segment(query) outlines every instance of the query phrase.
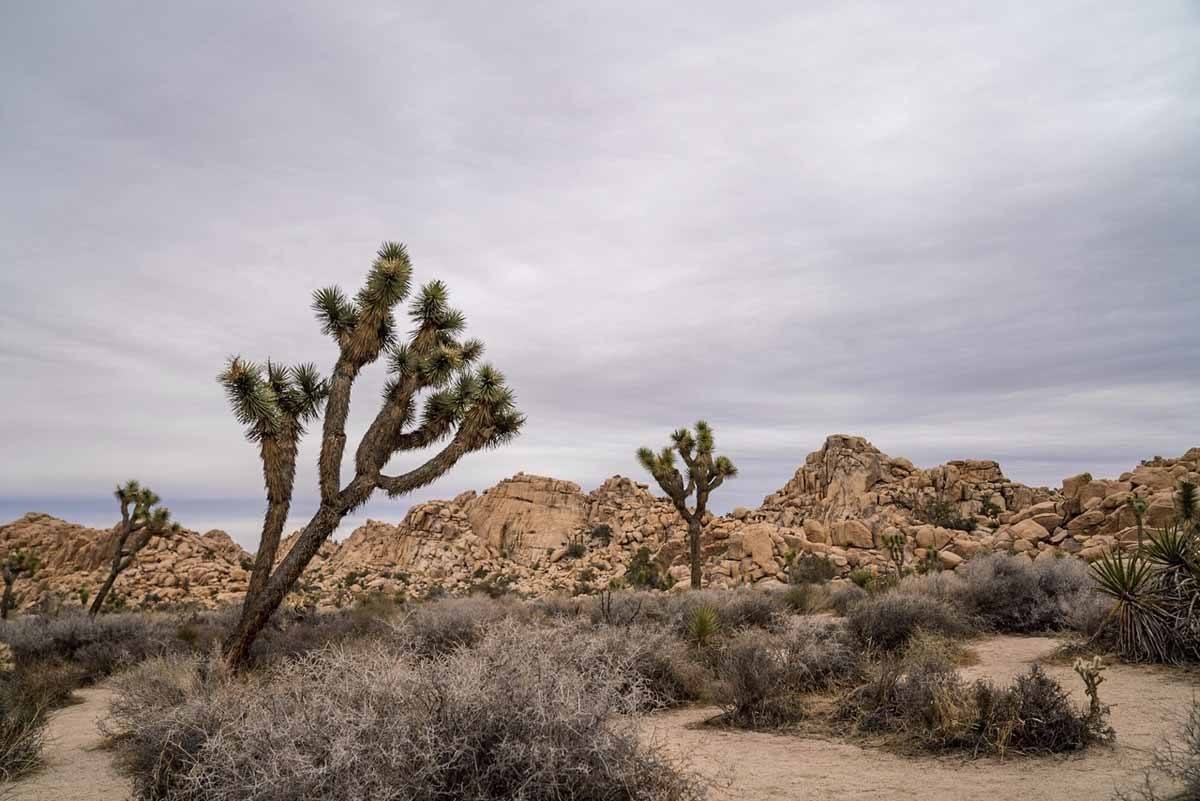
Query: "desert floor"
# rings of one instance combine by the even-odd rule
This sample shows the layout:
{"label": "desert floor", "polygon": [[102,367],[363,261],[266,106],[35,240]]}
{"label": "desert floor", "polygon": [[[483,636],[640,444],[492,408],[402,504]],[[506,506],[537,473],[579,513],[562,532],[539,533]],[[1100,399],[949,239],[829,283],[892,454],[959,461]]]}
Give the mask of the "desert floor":
{"label": "desert floor", "polygon": [[[1117,732],[1117,744],[1066,757],[987,759],[905,757],[880,748],[792,733],[743,732],[699,725],[718,712],[712,708],[691,708],[652,715],[645,723],[647,736],[664,744],[709,780],[714,801],[802,800],[917,799],[928,801],[1001,801],[1007,799],[1070,801],[1109,799],[1117,789],[1137,786],[1154,746],[1177,732],[1200,683],[1198,676],[1169,669],[1115,665],[1107,670],[1100,697],[1111,706],[1111,721]],[[107,709],[109,691],[101,687],[77,692],[82,702],[57,711],[52,718],[44,769],[10,787],[14,801],[125,801],[130,787],[115,772],[96,725]],[[1004,681],[1053,654],[1059,642],[1051,638],[999,636],[974,642],[975,663],[962,670],[968,676]],[[1045,668],[1083,704],[1082,685],[1068,665],[1049,662]]]}

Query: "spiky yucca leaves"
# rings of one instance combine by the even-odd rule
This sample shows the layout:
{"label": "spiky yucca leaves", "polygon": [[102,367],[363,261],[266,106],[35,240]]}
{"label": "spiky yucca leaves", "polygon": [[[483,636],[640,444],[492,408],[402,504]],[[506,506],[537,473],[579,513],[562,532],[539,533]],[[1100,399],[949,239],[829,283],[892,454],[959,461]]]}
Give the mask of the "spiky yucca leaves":
{"label": "spiky yucca leaves", "polygon": [[263,366],[233,356],[218,377],[218,382],[223,386],[235,418],[244,426],[247,439],[258,445],[267,495],[267,508],[247,590],[248,598],[261,592],[274,565],[280,540],[288,515],[293,492],[298,444],[309,423],[318,417],[328,392],[328,383],[311,363],[289,366],[270,361]]}
{"label": "spiky yucca leaves", "polygon": [[[235,668],[245,662],[254,639],[320,547],[347,514],[364,504],[378,488],[395,498],[435,481],[468,453],[505,444],[518,434],[524,422],[502,374],[489,365],[477,366],[484,347],[480,341],[459,339],[467,324],[463,313],[449,305],[447,286],[438,280],[424,284],[410,301],[406,310],[412,325],[405,337],[398,333],[396,309],[409,297],[412,268],[404,246],[386,242],[380,249],[361,288],[352,299],[336,286],[316,291],[312,304],[323,332],[334,340],[339,352],[327,384],[311,370],[306,384],[295,370],[285,378],[305,396],[304,387],[319,388],[324,409],[318,467],[320,506],[287,555],[263,573],[260,590],[247,595],[240,621],[224,645],[226,658]],[[280,407],[281,392],[268,368],[265,376],[238,362],[222,376],[235,414],[253,440],[265,443],[280,436],[287,416]],[[362,368],[385,356],[389,374],[379,409],[354,453],[354,477],[344,483],[341,474],[346,443],[345,431],[352,386]],[[383,473],[395,453],[428,447],[447,440],[444,447],[418,467],[396,476]],[[279,483],[280,506],[293,495],[290,480]],[[304,407],[314,418],[319,412],[320,402]]]}
{"label": "spiky yucca leaves", "polygon": [[[691,588],[699,589],[701,585],[700,540],[709,494],[727,479],[737,476],[737,469],[726,456],[714,456],[714,439],[712,430],[708,423],[702,420],[697,422],[695,435],[686,428],[677,429],[670,435],[671,443],[657,453],[645,446],[637,450],[637,458],[671,500],[676,509],[688,526]],[[687,480],[677,467],[677,455],[684,463]],[[688,506],[694,492],[695,498],[692,507]]]}
{"label": "spiky yucca leaves", "polygon": [[1132,661],[1169,661],[1172,657],[1170,640],[1171,618],[1165,606],[1166,599],[1158,582],[1154,565],[1139,553],[1124,555],[1117,553],[1106,553],[1090,567],[1100,591],[1116,601],[1109,616],[1117,624],[1118,646],[1123,657]]}
{"label": "spiky yucca leaves", "polygon": [[141,485],[135,480],[130,480],[116,488],[114,494],[119,506],[121,519],[114,531],[113,549],[109,574],[93,599],[88,616],[94,618],[100,611],[118,576],[131,565],[140,551],[156,537],[173,535],[180,531],[179,524],[172,521],[169,510],[161,505],[159,496],[150,489]]}
{"label": "spiky yucca leaves", "polygon": [[0,598],[0,619],[6,619],[13,605],[14,585],[19,578],[33,576],[40,567],[40,561],[37,556],[23,549],[8,552],[0,561],[0,574],[4,582],[3,594]]}

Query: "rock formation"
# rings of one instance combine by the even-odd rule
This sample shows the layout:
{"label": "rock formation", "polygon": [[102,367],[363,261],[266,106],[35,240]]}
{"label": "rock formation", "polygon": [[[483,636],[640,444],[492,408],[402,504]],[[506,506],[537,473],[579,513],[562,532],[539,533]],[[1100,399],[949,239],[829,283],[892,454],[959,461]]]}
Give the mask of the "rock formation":
{"label": "rock formation", "polygon": [[[923,470],[904,458],[887,456],[861,437],[834,435],[809,456],[788,482],[754,509],[741,508],[708,519],[705,536],[705,582],[712,587],[785,582],[789,565],[806,553],[827,557],[838,571],[891,569],[885,542],[902,540],[905,560],[929,560],[951,570],[978,553],[999,550],[1041,559],[1073,554],[1088,560],[1137,540],[1131,499],[1146,501],[1145,527],[1162,526],[1174,516],[1174,490],[1181,479],[1200,483],[1200,447],[1176,459],[1153,458],[1115,479],[1102,480],[1085,473],[1065,479],[1059,489],[1029,487],[1007,479],[995,461],[958,460]],[[452,593],[516,591],[532,595],[587,592],[621,578],[639,551],[683,586],[687,575],[684,528],[669,502],[652,494],[646,484],[616,475],[588,494],[569,481],[520,473],[485,491],[415,505],[398,524],[369,520],[340,543],[327,542],[302,578],[296,601],[341,606],[366,593],[419,598],[435,591]],[[221,531],[154,542],[119,581],[116,590],[131,606],[188,602],[209,606],[237,600],[244,589],[249,556]],[[101,579],[112,532],[92,530],[37,513],[0,527],[0,552],[24,547],[39,554],[44,565],[40,575],[20,589],[20,604],[72,602],[81,587],[92,587]],[[281,544],[280,559],[294,540],[294,535]]]}

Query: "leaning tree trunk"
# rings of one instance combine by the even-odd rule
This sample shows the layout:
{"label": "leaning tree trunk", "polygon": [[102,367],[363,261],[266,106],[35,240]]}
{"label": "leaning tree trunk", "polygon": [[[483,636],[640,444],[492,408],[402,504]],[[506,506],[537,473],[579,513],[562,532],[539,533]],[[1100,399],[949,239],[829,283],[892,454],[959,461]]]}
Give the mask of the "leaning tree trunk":
{"label": "leaning tree trunk", "polygon": [[7,620],[9,612],[13,605],[13,589],[14,577],[6,570],[4,576],[4,587],[2,599],[0,599],[0,619]]}
{"label": "leaning tree trunk", "polygon": [[96,595],[89,609],[88,615],[92,620],[98,615],[101,610],[106,599],[115,583],[118,573],[110,570],[110,574],[98,590]]}
{"label": "leaning tree trunk", "polygon": [[245,601],[239,622],[224,644],[223,649],[227,664],[236,669],[245,664],[255,639],[284,600],[292,587],[321,546],[337,527],[347,512],[322,506],[303,530],[294,545],[269,578],[259,592]]}

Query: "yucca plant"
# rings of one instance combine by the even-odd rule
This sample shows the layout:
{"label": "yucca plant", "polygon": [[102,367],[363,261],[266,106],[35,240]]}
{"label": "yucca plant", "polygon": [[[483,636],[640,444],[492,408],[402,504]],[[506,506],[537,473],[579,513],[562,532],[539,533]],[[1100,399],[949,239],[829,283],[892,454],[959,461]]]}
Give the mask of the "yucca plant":
{"label": "yucca plant", "polygon": [[117,487],[113,494],[119,505],[121,520],[115,529],[109,573],[102,585],[97,591],[88,612],[89,618],[94,619],[101,609],[119,575],[131,565],[140,551],[156,537],[173,535],[180,531],[179,524],[172,522],[169,510],[160,505],[160,497],[147,487],[143,487],[135,480],[129,480],[123,485]]}
{"label": "yucca plant", "polygon": [[1101,592],[1114,599],[1115,603],[1108,619],[1116,623],[1119,649],[1123,657],[1132,661],[1169,661],[1171,657],[1170,637],[1171,617],[1165,606],[1165,597],[1160,588],[1154,565],[1140,553],[1125,555],[1117,553],[1107,553],[1091,565],[1091,570]]}
{"label": "yucca plant", "polygon": [[40,567],[40,560],[34,555],[23,549],[8,552],[0,561],[0,576],[2,576],[4,585],[3,594],[0,598],[0,619],[7,619],[8,615],[14,604],[14,585],[19,578],[33,576]]}
{"label": "yucca plant", "polygon": [[[254,640],[320,548],[347,515],[367,502],[377,489],[399,498],[431,483],[451,469],[465,454],[505,444],[518,435],[524,421],[502,374],[489,365],[476,366],[484,350],[481,341],[459,339],[466,326],[465,314],[449,305],[446,285],[436,280],[423,285],[407,309],[413,327],[402,336],[393,312],[410,294],[412,265],[404,245],[388,242],[380,248],[360,291],[351,299],[335,286],[314,292],[312,307],[324,332],[337,346],[338,354],[328,379],[322,379],[310,365],[286,368],[269,363],[263,370],[235,356],[219,376],[237,420],[246,427],[246,436],[259,446],[268,491],[268,516],[240,619],[222,648],[228,663],[235,668],[244,664]],[[293,491],[294,448],[308,421],[322,419],[318,472],[319,506],[286,556],[277,561],[275,551]],[[341,472],[347,443],[346,430],[352,387],[363,369],[384,356],[391,375],[384,388],[381,405],[354,452],[352,477],[344,483]],[[419,466],[396,476],[383,473],[395,453],[421,450],[449,439],[442,449]]]}
{"label": "yucca plant", "polygon": [[712,644],[720,633],[721,627],[719,613],[713,606],[697,606],[689,611],[687,623],[688,640],[700,648],[706,648]]}
{"label": "yucca plant", "polygon": [[[726,456],[713,456],[714,442],[712,429],[706,421],[697,421],[695,437],[687,428],[681,428],[672,433],[670,444],[657,453],[645,446],[637,451],[637,458],[668,496],[688,527],[688,536],[691,589],[700,589],[702,576],[701,563],[701,539],[708,498],[711,492],[722,484],[725,479],[735,477],[738,470]],[[683,460],[687,475],[686,483],[676,464],[676,454]]]}

